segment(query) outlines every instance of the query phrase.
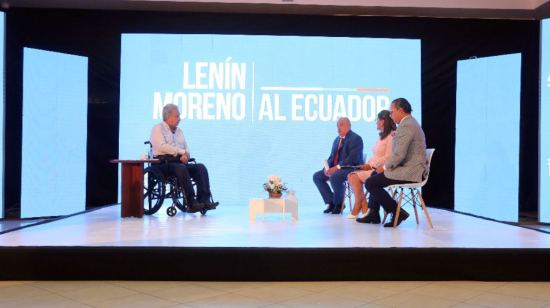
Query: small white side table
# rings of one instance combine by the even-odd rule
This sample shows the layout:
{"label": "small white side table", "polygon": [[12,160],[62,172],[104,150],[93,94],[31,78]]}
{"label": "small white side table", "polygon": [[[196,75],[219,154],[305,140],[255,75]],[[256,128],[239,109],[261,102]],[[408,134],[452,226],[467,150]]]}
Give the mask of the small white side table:
{"label": "small white side table", "polygon": [[250,220],[255,220],[256,214],[258,213],[262,213],[262,222],[264,219],[265,213],[283,213],[283,221],[285,221],[285,213],[292,213],[292,219],[298,220],[298,199],[296,198],[264,199],[266,198],[249,198],[249,214]]}

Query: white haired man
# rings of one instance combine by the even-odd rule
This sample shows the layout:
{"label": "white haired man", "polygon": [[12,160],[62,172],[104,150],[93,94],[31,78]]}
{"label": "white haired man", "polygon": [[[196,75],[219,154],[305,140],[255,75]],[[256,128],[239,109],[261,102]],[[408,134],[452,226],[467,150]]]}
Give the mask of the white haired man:
{"label": "white haired man", "polygon": [[[185,191],[188,204],[187,212],[196,212],[204,208],[213,209],[218,205],[218,202],[211,203],[208,171],[204,165],[199,163],[195,164],[188,164],[190,157],[190,151],[182,131],[177,127],[181,120],[179,111],[177,106],[173,104],[166,104],[163,109],[163,121],[153,127],[149,140],[152,146],[154,157],[162,160],[166,163],[153,165],[156,168],[160,168],[163,173],[167,175],[175,175]],[[196,196],[190,179],[193,178],[197,187],[197,194]]]}

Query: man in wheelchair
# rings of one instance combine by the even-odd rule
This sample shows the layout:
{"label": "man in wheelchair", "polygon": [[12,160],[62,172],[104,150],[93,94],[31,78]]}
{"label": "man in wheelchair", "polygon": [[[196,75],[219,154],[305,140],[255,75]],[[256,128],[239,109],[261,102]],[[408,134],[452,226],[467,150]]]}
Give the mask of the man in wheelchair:
{"label": "man in wheelchair", "polygon": [[[179,183],[185,192],[187,203],[187,212],[197,212],[203,209],[215,209],[218,203],[211,200],[208,171],[204,165],[199,163],[195,164],[188,164],[190,157],[190,152],[182,131],[178,126],[180,120],[180,113],[177,106],[173,104],[167,104],[163,109],[163,121],[153,127],[149,140],[152,147],[154,158],[160,159],[161,163],[157,164],[153,164],[154,168],[158,169],[165,175],[175,175]],[[195,195],[191,178],[195,181],[197,188],[197,195]]]}

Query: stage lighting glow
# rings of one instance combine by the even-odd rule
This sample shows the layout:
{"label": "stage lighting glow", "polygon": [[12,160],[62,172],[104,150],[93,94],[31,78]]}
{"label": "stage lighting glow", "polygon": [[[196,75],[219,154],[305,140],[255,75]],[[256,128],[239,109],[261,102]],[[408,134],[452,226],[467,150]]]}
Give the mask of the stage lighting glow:
{"label": "stage lighting glow", "polygon": [[550,36],[550,19],[546,19],[542,21],[541,34],[541,62],[540,109],[540,168],[539,173],[540,177],[539,186],[539,221],[545,223],[550,223],[550,135]]}
{"label": "stage lighting glow", "polygon": [[322,160],[328,158],[332,143],[337,135],[336,122],[339,117],[349,116],[354,131],[363,137],[365,152],[369,155],[378,135],[376,128],[376,114],[382,110],[389,109],[392,100],[403,96],[411,102],[414,116],[421,122],[420,40],[357,38],[223,35],[123,34],[121,46],[120,130],[119,159],[137,159],[149,149],[142,142],[148,140],[152,126],[162,121],[162,107],[169,102],[179,105],[182,120],[179,126],[183,131],[193,157],[206,165],[209,170],[213,196],[224,205],[247,204],[250,197],[267,195],[262,186],[269,174],[279,174],[300,199],[300,205],[313,204],[323,207],[322,200],[312,180],[313,173],[323,168]]}
{"label": "stage lighting glow", "polygon": [[521,53],[500,56],[458,61],[457,68],[456,130],[455,167],[455,210],[503,221],[518,222],[519,160],[520,83],[521,71]]}
{"label": "stage lighting glow", "polygon": [[87,85],[88,59],[84,57],[29,48],[24,48],[23,61],[23,110],[21,200],[21,218],[67,215],[85,210],[86,192],[87,106]]}

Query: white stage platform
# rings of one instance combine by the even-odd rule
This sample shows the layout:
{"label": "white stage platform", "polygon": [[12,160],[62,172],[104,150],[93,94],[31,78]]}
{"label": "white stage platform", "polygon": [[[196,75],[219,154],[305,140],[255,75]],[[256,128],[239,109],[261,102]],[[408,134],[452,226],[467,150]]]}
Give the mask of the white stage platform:
{"label": "white stage platform", "polygon": [[281,214],[267,214],[264,222],[258,214],[255,221],[249,220],[248,206],[220,206],[206,215],[178,213],[175,217],[167,217],[164,205],[157,214],[140,219],[136,218],[120,218],[120,206],[116,205],[94,211],[0,235],[0,247],[39,247],[43,246],[66,247],[82,246],[99,247],[187,247],[278,248],[387,248],[391,247],[408,248],[550,248],[550,234],[482,219],[438,209],[428,208],[434,226],[431,230],[422,211],[420,215],[420,225],[417,226],[412,208],[405,208],[412,215],[396,229],[384,228],[380,225],[361,224],[346,217],[350,210],[345,209],[345,215],[323,214],[321,207],[303,206],[299,207],[299,220],[293,220],[288,213],[284,223]]}

